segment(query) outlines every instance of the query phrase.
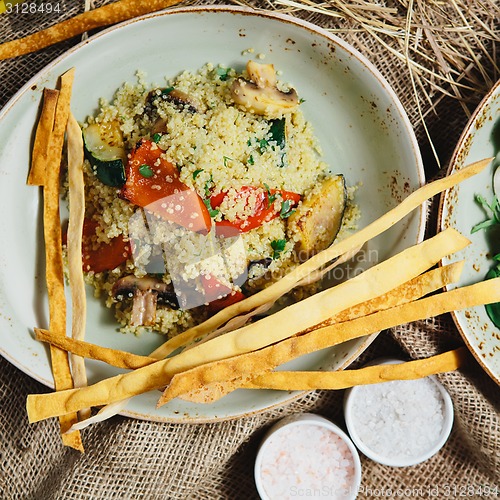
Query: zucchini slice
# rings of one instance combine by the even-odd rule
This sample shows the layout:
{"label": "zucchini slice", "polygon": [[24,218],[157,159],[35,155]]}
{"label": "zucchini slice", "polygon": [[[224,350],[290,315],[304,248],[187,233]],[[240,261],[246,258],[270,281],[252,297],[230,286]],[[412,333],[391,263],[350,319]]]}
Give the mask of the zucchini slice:
{"label": "zucchini slice", "polygon": [[275,141],[280,150],[280,161],[279,166],[282,168],[286,166],[286,155],[285,151],[286,141],[286,125],[285,118],[278,119],[274,119],[270,121],[270,129],[271,141]]}
{"label": "zucchini slice", "polygon": [[113,187],[121,187],[126,183],[125,164],[125,160],[126,156],[124,148],[116,145],[111,145],[103,139],[103,134],[99,124],[91,124],[83,130],[85,156],[89,161],[92,166],[97,177],[104,184]]}
{"label": "zucchini slice", "polygon": [[298,209],[288,218],[288,230],[299,236],[298,249],[299,260],[304,261],[313,255],[323,250],[332,244],[340,230],[347,202],[347,195],[344,176],[339,174],[325,179],[318,187],[305,197]]}

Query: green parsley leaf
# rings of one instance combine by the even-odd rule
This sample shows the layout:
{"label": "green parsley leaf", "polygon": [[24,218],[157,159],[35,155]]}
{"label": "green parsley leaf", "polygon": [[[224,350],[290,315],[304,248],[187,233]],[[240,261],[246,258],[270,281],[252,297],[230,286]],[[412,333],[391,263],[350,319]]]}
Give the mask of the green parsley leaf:
{"label": "green parsley leaf", "polygon": [[225,81],[228,79],[231,68],[227,68],[217,67],[215,71],[217,75],[221,81]]}
{"label": "green parsley leaf", "polygon": [[477,203],[479,203],[488,216],[488,219],[484,221],[473,226],[470,233],[474,233],[481,230],[495,225],[500,224],[500,202],[496,196],[493,197],[491,204],[481,195],[477,194],[475,198]]}
{"label": "green parsley leaf", "polygon": [[146,178],[151,178],[154,174],[153,170],[152,169],[149,165],[145,164],[144,164],[140,166],[138,170],[141,175]]}
{"label": "green parsley leaf", "polygon": [[195,180],[200,173],[204,171],[204,169],[198,169],[194,171],[192,175],[193,180]]}
{"label": "green parsley leaf", "polygon": [[205,205],[211,218],[212,218],[216,217],[219,212],[219,210],[217,209],[213,209],[210,202],[210,199],[206,198],[202,200]]}
{"label": "green parsley leaf", "polygon": [[264,182],[264,186],[265,188],[267,193],[268,203],[268,208],[276,199],[276,194],[272,194],[270,189],[268,185],[265,183]]}
{"label": "green parsley leaf", "polygon": [[269,145],[269,141],[265,139],[261,139],[259,142],[259,150],[262,155],[266,150]]}
{"label": "green parsley leaf", "polygon": [[255,159],[254,161],[253,155],[250,155],[247,162],[250,165],[254,165],[255,163]]}
{"label": "green parsley leaf", "polygon": [[159,133],[155,133],[152,138],[155,143],[158,143],[160,140],[162,136],[163,135]]}
{"label": "green parsley leaf", "polygon": [[291,200],[286,200],[282,202],[280,213],[280,218],[284,219],[287,218],[295,212],[295,210],[291,210],[292,202]]}
{"label": "green parsley leaf", "polygon": [[280,255],[284,250],[286,245],[286,239],[280,239],[278,240],[273,240],[271,243],[271,247],[273,250],[273,254],[272,256],[273,260],[278,259]]}
{"label": "green parsley leaf", "polygon": [[164,89],[161,92],[162,95],[167,95],[174,90],[174,87],[168,87]]}
{"label": "green parsley leaf", "polygon": [[211,195],[211,190],[213,183],[213,178],[211,174],[210,177],[208,181],[206,182],[204,186],[205,196],[206,199],[209,199]]}
{"label": "green parsley leaf", "polygon": [[224,166],[225,167],[229,166],[227,164],[228,161],[234,161],[233,159],[227,156],[223,156],[223,160]]}

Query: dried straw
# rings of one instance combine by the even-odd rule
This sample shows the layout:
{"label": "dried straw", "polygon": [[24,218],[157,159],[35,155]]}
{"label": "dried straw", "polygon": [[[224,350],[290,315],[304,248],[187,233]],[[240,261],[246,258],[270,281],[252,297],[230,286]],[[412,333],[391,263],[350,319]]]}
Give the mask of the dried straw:
{"label": "dried straw", "polygon": [[[473,108],[477,102],[478,93],[485,94],[499,77],[500,71],[497,61],[497,46],[500,39],[498,28],[500,9],[497,0],[394,0],[390,1],[338,0],[317,1],[311,0],[278,0],[268,3],[269,9],[314,20],[320,15],[329,32],[346,35],[348,41],[354,41],[358,48],[368,56],[374,55],[374,47],[382,47],[389,56],[397,59],[407,70],[407,77],[413,90],[415,106],[432,148],[432,143],[424,120],[431,113],[435,112],[437,104],[446,96],[459,100],[467,116],[471,114]],[[468,108],[467,104],[472,104],[472,109]]]}

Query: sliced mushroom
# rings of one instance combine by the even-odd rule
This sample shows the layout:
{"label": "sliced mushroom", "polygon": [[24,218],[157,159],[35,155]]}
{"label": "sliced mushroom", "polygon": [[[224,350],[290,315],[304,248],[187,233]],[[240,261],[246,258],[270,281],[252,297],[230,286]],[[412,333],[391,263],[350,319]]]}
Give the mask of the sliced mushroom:
{"label": "sliced mushroom", "polygon": [[247,272],[249,276],[255,273],[254,278],[259,277],[265,273],[271,264],[273,259],[269,257],[264,258],[257,260],[252,260],[248,263]]}
{"label": "sliced mushroom", "polygon": [[179,90],[175,88],[167,94],[166,98],[177,106],[182,108],[190,112],[195,113],[200,111],[201,107],[198,101],[191,95]]}
{"label": "sliced mushroom", "polygon": [[153,115],[156,110],[157,102],[164,101],[173,103],[180,109],[194,113],[201,112],[201,106],[197,99],[192,96],[191,95],[177,89],[171,87],[163,89],[154,89],[150,91],[146,99],[145,106],[145,111],[149,116]]}
{"label": "sliced mushroom", "polygon": [[276,83],[277,83],[275,71],[273,65],[264,65],[250,61],[247,63],[247,72],[251,80],[248,80],[241,77],[235,79],[231,87],[231,95],[234,102],[249,111],[256,114],[272,117],[280,116],[284,113],[293,111],[297,107],[299,100],[296,90],[292,88],[285,92],[277,88]]}
{"label": "sliced mushroom", "polygon": [[252,81],[260,88],[269,87],[276,87],[277,83],[276,73],[273,64],[260,64],[253,61],[248,61],[246,68],[250,79]]}
{"label": "sliced mushroom", "polygon": [[151,129],[151,135],[158,134],[156,133],[162,134],[166,134],[167,132],[167,122],[166,118],[158,117],[154,123]]}
{"label": "sliced mushroom", "polygon": [[115,300],[122,301],[132,299],[133,301],[131,319],[130,325],[135,326],[149,326],[153,325],[155,320],[157,303],[161,303],[169,305],[172,309],[177,309],[179,306],[175,292],[172,286],[167,284],[156,278],[149,276],[139,278],[133,275],[128,275],[116,281],[112,289],[112,294]]}

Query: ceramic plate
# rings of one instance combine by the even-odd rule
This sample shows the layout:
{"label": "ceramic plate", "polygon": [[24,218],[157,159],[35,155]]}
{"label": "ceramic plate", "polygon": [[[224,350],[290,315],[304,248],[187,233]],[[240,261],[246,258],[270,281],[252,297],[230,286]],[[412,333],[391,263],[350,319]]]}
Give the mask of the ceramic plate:
{"label": "ceramic plate", "polygon": [[[472,227],[486,219],[486,214],[475,200],[476,195],[482,195],[490,202],[493,197],[493,172],[500,164],[500,81],[495,86],[483,100],[474,113],[463,133],[453,156],[450,166],[450,173],[470,163],[489,157],[497,157],[484,171],[444,193],[441,199],[439,223],[441,230],[452,226],[471,239],[472,244],[454,256],[452,260],[465,259],[466,263],[462,277],[458,285],[468,285],[482,280],[493,264],[491,257],[500,252],[500,232],[496,229],[471,233]],[[490,376],[500,385],[500,329],[496,328],[487,315],[483,306],[452,313],[453,317],[466,343],[476,358]],[[448,263],[452,259],[445,259],[442,263]]]}
{"label": "ceramic plate", "polygon": [[[349,185],[359,184],[357,199],[362,215],[359,225],[363,226],[388,210],[424,182],[423,169],[416,141],[407,117],[394,93],[375,68],[351,47],[316,26],[285,16],[259,13],[241,8],[190,8],[158,13],[125,23],[103,32],[74,48],[48,66],[23,87],[0,113],[0,233],[3,237],[0,249],[0,349],[4,356],[34,378],[51,387],[52,381],[46,348],[33,339],[33,326],[47,327],[47,309],[44,279],[40,199],[38,189],[25,186],[34,128],[43,88],[55,86],[57,77],[71,67],[77,68],[71,109],[80,122],[95,111],[100,97],[110,99],[124,81],[136,82],[136,70],[145,71],[148,82],[159,83],[185,69],[196,70],[208,62],[243,69],[249,57],[249,48],[282,71],[282,78],[296,87],[304,100],[302,111],[312,124],[324,150],[324,158],[335,172],[343,172]],[[250,414],[286,402],[297,394],[268,391],[246,391],[240,390],[212,405],[198,405],[175,400],[160,409],[155,408],[159,393],[153,392],[133,398],[125,413],[138,418],[168,421],[212,421]],[[110,312],[89,293],[87,339],[91,342],[146,355],[163,341],[159,334],[136,336],[120,334]],[[368,266],[422,240],[424,227],[423,208],[416,211],[382,236],[369,243]],[[291,368],[344,368],[369,345],[369,337],[296,360]],[[89,361],[87,365],[90,383],[119,372],[101,363]]]}

